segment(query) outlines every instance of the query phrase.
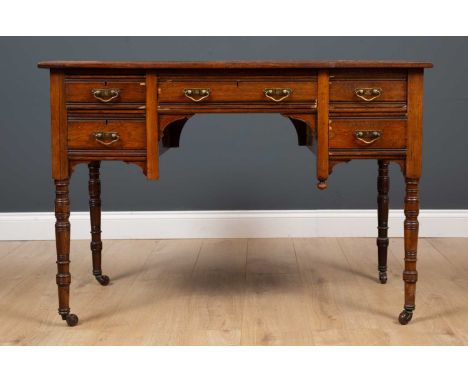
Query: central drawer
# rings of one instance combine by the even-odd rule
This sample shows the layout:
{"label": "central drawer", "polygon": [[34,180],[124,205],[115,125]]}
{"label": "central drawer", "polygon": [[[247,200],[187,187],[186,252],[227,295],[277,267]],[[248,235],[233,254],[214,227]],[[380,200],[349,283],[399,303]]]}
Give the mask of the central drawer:
{"label": "central drawer", "polygon": [[312,80],[295,81],[259,80],[213,80],[209,81],[197,80],[165,80],[160,82],[158,90],[160,103],[240,103],[244,102],[273,104],[282,103],[314,103],[317,97],[317,82]]}

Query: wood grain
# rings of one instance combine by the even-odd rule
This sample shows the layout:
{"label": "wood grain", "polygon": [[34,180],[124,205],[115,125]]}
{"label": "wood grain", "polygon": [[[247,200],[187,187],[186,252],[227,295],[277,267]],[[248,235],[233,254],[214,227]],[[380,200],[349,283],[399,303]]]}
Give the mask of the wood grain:
{"label": "wood grain", "polygon": [[[331,118],[329,125],[329,147],[332,149],[338,148],[343,149],[352,149],[352,148],[364,150],[369,149],[404,149],[406,145],[406,120],[400,119],[373,119],[355,118],[351,119],[339,118]],[[373,143],[367,144],[360,141],[353,135],[356,131],[377,131],[381,133],[381,137]]]}
{"label": "wood grain", "polygon": [[258,81],[251,81],[248,77],[244,79],[240,78],[235,81],[222,80],[222,77],[216,80],[212,79],[210,80],[195,77],[194,79],[164,81],[159,84],[159,99],[160,103],[169,102],[196,103],[183,94],[184,89],[209,89],[211,94],[200,103],[221,102],[238,102],[242,103],[253,102],[262,102],[275,104],[275,102],[265,96],[264,91],[268,88],[291,89],[291,95],[279,103],[284,104],[298,102],[315,102],[317,95],[317,85],[316,81],[304,81],[296,80],[288,81],[276,79],[274,81],[265,79]]}
{"label": "wood grain", "polygon": [[468,239],[420,239],[420,263],[421,279],[418,284],[419,308],[412,325],[402,327],[397,322],[395,314],[401,304],[401,283],[403,238],[390,239],[387,285],[380,284],[375,271],[376,263],[375,239],[333,238],[296,239],[214,240],[109,240],[105,246],[106,270],[111,277],[111,285],[103,289],[89,273],[89,241],[72,241],[74,280],[73,307],[80,315],[81,323],[75,328],[67,327],[56,313],[56,288],[50,263],[54,260],[54,242],[1,242],[0,248],[0,344],[21,345],[243,345],[468,345],[468,283],[466,273],[468,262],[463,253],[468,244]]}
{"label": "wood grain", "polygon": [[434,66],[428,62],[394,61],[353,61],[349,60],[329,61],[307,61],[295,60],[293,61],[188,61],[84,61],[43,61],[38,64],[38,68],[62,68],[60,69],[72,68],[105,69],[109,68],[114,69],[126,69],[130,68],[143,69],[246,69],[276,69],[307,68],[311,69],[330,68],[430,68]]}
{"label": "wood grain", "polygon": [[318,94],[317,117],[317,177],[319,181],[319,188],[326,188],[326,181],[329,175],[328,151],[329,137],[329,74],[327,70],[321,70],[318,74]]}
{"label": "wood grain", "polygon": [[213,239],[211,240],[204,240],[195,266],[189,284],[190,295],[188,305],[189,314],[185,329],[186,333],[183,337],[183,343],[190,345],[226,345],[239,344],[241,335],[243,305],[245,290],[247,246],[247,239]]}
{"label": "wood grain", "polygon": [[[333,102],[338,101],[342,102],[346,101],[350,102],[351,101],[358,102],[364,105],[382,102],[387,102],[406,101],[406,97],[407,87],[406,80],[397,81],[379,80],[331,80],[330,85],[330,101]],[[355,90],[362,88],[374,88],[381,89],[381,95],[373,100],[371,101],[365,101],[357,96]]]}
{"label": "wood grain", "polygon": [[68,172],[67,141],[67,118],[64,91],[64,73],[59,71],[51,70],[50,75],[50,95],[51,117],[51,142],[52,164],[52,177],[57,180],[67,179],[69,175]]}
{"label": "wood grain", "polygon": [[[68,122],[68,147],[73,150],[81,149],[82,150],[121,150],[126,149],[131,150],[146,149],[146,126],[144,120],[128,120],[124,121],[120,120],[74,120]],[[108,145],[103,144],[97,141],[92,134],[97,132],[116,132],[119,136],[119,140]],[[104,140],[106,144],[110,140]]]}
{"label": "wood grain", "polygon": [[147,170],[146,174],[149,179],[159,179],[159,154],[158,141],[159,137],[158,114],[157,75],[153,72],[148,72],[146,75],[146,135],[147,141],[146,145],[147,155]]}
{"label": "wood grain", "polygon": [[422,142],[423,120],[423,70],[413,70],[408,72],[408,116],[407,139],[407,151],[406,172],[406,176],[410,178],[418,178],[421,176],[422,168]]}
{"label": "wood grain", "polygon": [[[107,80],[103,79],[99,81],[94,80],[78,82],[66,82],[65,87],[67,102],[88,103],[94,103],[98,104],[102,107],[107,107],[110,105],[118,103],[135,103],[144,104],[146,99],[146,89],[144,85],[142,85],[143,79],[135,81],[123,81],[125,80],[115,81],[112,77]],[[103,102],[96,98],[92,93],[93,89],[119,89],[119,96],[107,102]]]}

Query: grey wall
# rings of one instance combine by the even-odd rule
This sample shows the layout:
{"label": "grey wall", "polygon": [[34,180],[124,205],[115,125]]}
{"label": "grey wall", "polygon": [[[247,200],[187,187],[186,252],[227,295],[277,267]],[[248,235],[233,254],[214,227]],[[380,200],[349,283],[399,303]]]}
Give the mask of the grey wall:
{"label": "grey wall", "polygon": [[[183,37],[117,38],[0,38],[1,111],[0,116],[0,211],[50,211],[53,205],[53,190],[50,173],[49,96],[48,71],[36,69],[37,61],[59,59],[131,60],[304,59],[403,59],[432,61],[436,67],[426,72],[424,167],[422,182],[422,208],[468,208],[468,177],[466,173],[468,130],[468,38],[286,38],[262,37],[210,38]],[[278,115],[198,115],[191,119],[182,133],[181,148],[171,150],[160,159],[160,181],[147,181],[138,168],[121,163],[104,163],[102,173],[104,210],[327,209],[352,208],[375,208],[375,192],[376,163],[372,161],[355,161],[335,168],[326,191],[316,190],[315,158],[308,149],[297,147],[295,132],[288,120]],[[87,174],[85,166],[79,166],[72,177],[72,210],[87,210]],[[403,195],[402,176],[396,166],[392,165],[391,208],[401,208]]]}

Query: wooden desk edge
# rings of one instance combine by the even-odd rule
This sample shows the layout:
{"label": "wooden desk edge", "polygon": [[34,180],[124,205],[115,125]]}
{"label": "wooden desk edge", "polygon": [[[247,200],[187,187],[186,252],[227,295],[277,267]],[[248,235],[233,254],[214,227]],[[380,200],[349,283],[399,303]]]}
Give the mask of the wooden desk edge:
{"label": "wooden desk edge", "polygon": [[325,61],[289,61],[284,61],[45,61],[37,63],[39,68],[62,69],[76,69],[80,68],[85,69],[318,69],[363,68],[367,69],[372,68],[402,69],[421,68],[432,68],[433,64],[429,62],[409,61],[357,61],[347,60]]}

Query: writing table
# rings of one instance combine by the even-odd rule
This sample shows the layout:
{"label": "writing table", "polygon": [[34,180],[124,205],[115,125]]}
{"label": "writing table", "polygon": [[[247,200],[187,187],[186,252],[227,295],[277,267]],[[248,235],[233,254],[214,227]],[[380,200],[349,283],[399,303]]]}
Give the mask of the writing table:
{"label": "writing table", "polygon": [[158,179],[159,156],[167,149],[179,146],[180,135],[187,120],[196,113],[279,113],[291,121],[297,133],[299,145],[312,147],[316,155],[318,189],[326,189],[329,175],[336,164],[356,159],[375,159],[378,163],[378,236],[377,240],[379,281],[384,284],[387,278],[389,162],[397,162],[405,178],[406,190],[404,205],[404,308],[399,317],[399,323],[406,324],[411,320],[415,306],[415,294],[417,278],[416,264],[418,235],[419,189],[422,161],[423,71],[433,65],[426,62],[356,61],[163,62],[48,61],[39,63],[38,67],[50,69],[51,129],[52,135],[52,175],[55,181],[56,196],[55,200],[58,296],[59,300],[59,313],[69,326],[76,326],[79,318],[70,311],[69,300],[70,282],[70,223],[69,180],[76,165],[86,163],[89,168],[89,200],[91,220],[91,245],[93,274],[101,285],[107,285],[110,278],[101,272],[101,234],[100,162],[104,160],[123,161],[140,166],[148,179]]}

